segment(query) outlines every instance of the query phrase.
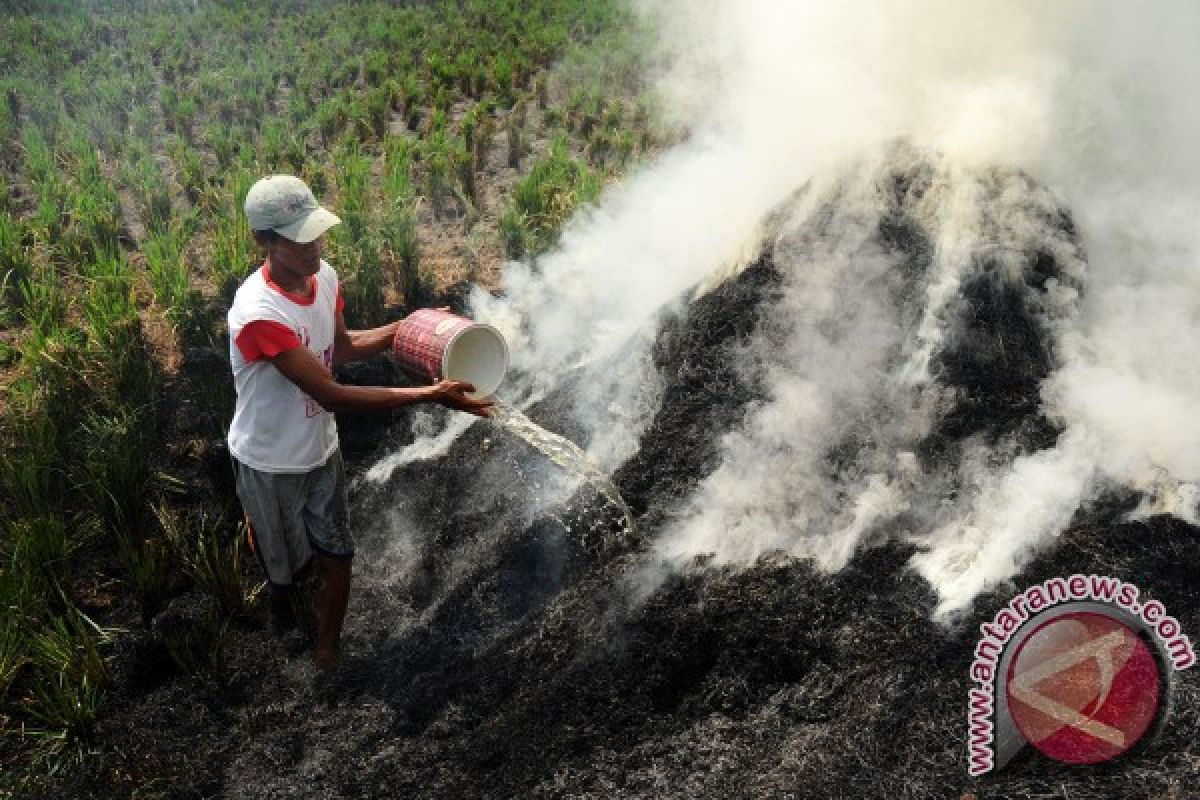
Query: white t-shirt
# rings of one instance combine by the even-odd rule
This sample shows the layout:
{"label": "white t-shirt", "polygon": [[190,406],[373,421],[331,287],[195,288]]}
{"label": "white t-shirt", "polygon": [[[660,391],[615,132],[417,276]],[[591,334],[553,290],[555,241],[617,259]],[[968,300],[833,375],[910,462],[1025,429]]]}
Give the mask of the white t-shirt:
{"label": "white t-shirt", "polygon": [[337,274],[323,259],[319,271],[311,281],[308,298],[287,293],[270,279],[266,264],[247,278],[238,289],[227,317],[230,336],[230,357],[237,395],[236,408],[227,439],[231,453],[242,463],[257,470],[276,473],[302,473],[323,465],[339,446],[335,418],[287,378],[266,358],[300,344],[313,352],[328,370],[332,368],[337,313],[343,308]]}

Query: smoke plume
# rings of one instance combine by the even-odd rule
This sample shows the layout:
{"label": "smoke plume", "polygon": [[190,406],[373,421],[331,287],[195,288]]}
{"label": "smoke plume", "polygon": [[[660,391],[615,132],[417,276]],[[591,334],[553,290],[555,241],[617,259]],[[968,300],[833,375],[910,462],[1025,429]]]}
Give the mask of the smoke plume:
{"label": "smoke plume", "polygon": [[[1177,484],[1200,480],[1200,371],[1200,270],[1197,264],[1200,110],[1190,98],[1200,79],[1200,8],[1188,1],[1148,3],[1004,0],[827,3],[792,0],[667,0],[638,4],[643,21],[657,32],[652,78],[673,121],[688,131],[686,140],[620,183],[566,228],[560,249],[531,264],[508,264],[503,297],[474,293],[474,313],[507,333],[520,381],[508,391],[518,405],[542,396],[573,370],[589,371],[573,407],[590,452],[610,471],[632,452],[661,401],[649,351],[658,318],[704,286],[769,247],[785,279],[782,296],[747,353],[747,367],[766,377],[768,395],[722,443],[721,462],[654,545],[658,558],[680,565],[701,554],[735,565],[779,549],[836,570],[880,536],[902,535],[920,547],[912,565],[936,587],[943,615],[965,609],[979,592],[1009,580],[1107,482],[1143,485],[1155,474]],[[940,352],[972,333],[961,312],[963,289],[984,263],[1017,281],[1038,252],[1049,254],[1061,272],[1030,301],[1052,357],[1041,410],[1061,431],[1050,447],[1032,448],[1012,436],[966,441],[950,463],[931,463],[917,452],[949,402],[934,365]],[[927,241],[928,257],[903,298],[894,284],[898,258],[872,235],[890,210],[879,188],[886,174],[926,171],[924,190],[903,209]],[[779,231],[763,228],[769,214],[801,187]],[[830,454],[852,449],[852,469],[831,467]],[[1186,516],[1195,511],[1175,502],[1169,509]]]}

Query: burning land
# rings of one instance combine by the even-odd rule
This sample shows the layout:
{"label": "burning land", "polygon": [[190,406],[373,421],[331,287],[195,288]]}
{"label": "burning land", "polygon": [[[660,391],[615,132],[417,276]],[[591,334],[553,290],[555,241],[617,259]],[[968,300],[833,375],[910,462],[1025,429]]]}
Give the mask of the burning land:
{"label": "burning land", "polygon": [[[1170,615],[1180,649],[1200,630],[1197,378],[1192,360],[1198,289],[1194,224],[1200,167],[1182,146],[1200,121],[1170,110],[1175,74],[1200,75],[1200,61],[1179,33],[1200,18],[1182,5],[1158,8],[1130,36],[1163,56],[1159,64],[1129,54],[1130,11],[1080,34],[1075,13],[1027,4],[845,10],[769,2],[719,9],[684,0],[645,7],[543,3],[527,16],[505,5],[495,38],[472,36],[479,8],[398,10],[363,4],[348,30],[385,53],[401,33],[439,24],[492,60],[477,74],[466,62],[364,57],[356,75],[325,81],[346,102],[296,134],[306,163],[329,158],[327,204],[347,216],[328,261],[346,263],[348,310],[364,328],[423,306],[447,306],[502,333],[512,359],[489,420],[433,406],[336,414],[355,542],[353,585],[336,671],[316,673],[311,653],[271,635],[261,564],[246,550],[222,422],[231,392],[220,282],[181,296],[115,265],[118,250],[158,259],[171,225],[102,248],[59,317],[34,315],[36,279],[20,288],[4,411],[44,424],[43,456],[75,460],[48,484],[15,458],[7,462],[3,588],[13,610],[0,629],[4,791],[27,797],[799,798],[1190,797],[1200,776],[1200,693],[1180,651],[1159,651],[1151,724],[1115,756],[1071,763],[1046,754],[1065,729],[1093,730],[1127,672],[1093,651],[1069,674],[1074,685],[1100,688],[1034,718],[1004,691],[986,720],[1002,762],[982,775],[967,772],[981,739],[968,716],[982,639],[1023,589],[1072,576],[1113,576]],[[32,274],[62,266],[25,191],[55,192],[37,169],[34,111],[9,109],[24,138],[9,221]],[[198,254],[224,260],[226,235],[250,250],[202,195],[188,201]],[[414,378],[385,355],[335,368],[343,386],[411,386]],[[1046,641],[1026,626],[989,680],[1003,689]],[[81,403],[81,421],[35,414],[38,394]],[[174,339],[156,344],[143,290],[170,311]],[[266,161],[249,152],[230,163],[229,194]],[[368,111],[375,87],[389,97],[385,130],[373,130]],[[337,33],[304,14],[285,37]],[[588,83],[588,99],[568,88],[603,65],[613,82]],[[295,96],[311,76],[302,71],[280,80]],[[416,77],[388,89],[386,66]],[[58,491],[66,498],[51,514],[37,504]],[[176,348],[171,372],[154,348]],[[441,268],[471,255],[467,274]]]}
{"label": "burning land", "polygon": [[[175,678],[159,645],[148,635],[118,663],[135,674],[102,724],[118,770],[153,767],[165,793],[182,796],[534,797],[832,797],[877,792],[909,796],[1036,796],[1042,786],[1064,784],[1078,797],[1176,796],[1194,765],[1195,694],[1185,681],[1178,686],[1170,724],[1147,754],[1085,773],[1028,753],[998,775],[975,781],[964,776],[963,706],[978,624],[1009,599],[1003,587],[987,590],[970,611],[942,619],[937,590],[913,567],[937,552],[935,513],[966,494],[978,447],[1009,462],[1054,448],[1063,427],[1043,416],[1036,392],[1057,359],[1049,331],[1073,313],[1075,292],[1086,289],[1086,264],[1071,218],[1026,176],[1012,170],[957,176],[987,208],[1006,199],[1022,216],[956,265],[960,288],[944,308],[960,333],[928,351],[928,381],[912,383],[912,359],[926,357],[918,334],[938,272],[935,240],[938,215],[958,192],[936,161],[897,145],[878,167],[840,179],[821,197],[810,187],[776,210],[764,228],[761,252],[707,291],[697,291],[655,320],[645,356],[660,403],[611,479],[634,516],[631,531],[603,496],[500,427],[480,421],[458,434],[442,453],[370,470],[415,442],[414,429],[440,422],[350,417],[353,515],[362,535],[343,668],[335,684],[315,692],[302,659],[288,660],[259,629],[239,630],[226,648],[228,682],[217,689]],[[830,423],[812,474],[784,476],[788,492],[810,491],[805,502],[785,506],[764,479],[748,490],[774,514],[797,514],[791,551],[770,539],[751,560],[734,563],[710,542],[687,552],[680,520],[735,499],[714,482],[738,457],[730,442],[768,409],[799,352],[882,323],[905,332],[882,342],[870,383],[855,371],[854,406],[829,406]],[[1195,528],[1162,514],[1129,519],[1140,495],[1115,487],[1074,514],[1056,543],[1014,575],[1016,585],[1074,572],[1130,575],[1193,628]],[[540,426],[586,439],[577,410],[590,385],[631,354],[623,345],[613,359],[578,368],[526,410]],[[839,301],[813,306],[805,266],[838,250],[846,275],[872,284],[879,304],[848,316]],[[213,613],[185,594],[154,622],[205,626]],[[898,487],[896,504],[865,521],[854,518],[881,480]],[[819,542],[801,535],[814,507],[822,509]],[[1010,237],[1036,228],[1046,236],[1030,246]],[[829,364],[820,387],[834,394],[837,364]],[[752,458],[769,466],[776,454],[756,446]]]}

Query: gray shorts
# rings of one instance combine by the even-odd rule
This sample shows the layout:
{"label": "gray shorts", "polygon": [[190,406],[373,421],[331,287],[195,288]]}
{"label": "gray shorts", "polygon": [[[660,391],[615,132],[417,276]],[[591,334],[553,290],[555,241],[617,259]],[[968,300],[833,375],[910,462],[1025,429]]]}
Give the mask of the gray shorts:
{"label": "gray shorts", "polygon": [[337,559],[351,559],[354,554],[354,544],[348,525],[345,474],[340,448],[321,466],[306,473],[289,474],[258,471],[233,458],[237,493],[251,524],[254,549],[270,583],[277,586],[289,586],[312,559],[314,552]]}

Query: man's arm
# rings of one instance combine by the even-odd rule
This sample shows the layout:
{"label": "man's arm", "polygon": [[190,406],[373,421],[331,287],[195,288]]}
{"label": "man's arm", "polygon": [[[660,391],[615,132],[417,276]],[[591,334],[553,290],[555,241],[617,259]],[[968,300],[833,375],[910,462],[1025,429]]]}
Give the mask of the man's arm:
{"label": "man's arm", "polygon": [[336,323],[333,362],[337,364],[369,358],[390,348],[400,321],[396,321],[375,329],[355,331],[347,331],[342,312],[337,312],[335,316]]}
{"label": "man's arm", "polygon": [[493,406],[490,401],[472,399],[465,394],[475,390],[471,384],[459,381],[443,380],[431,386],[414,388],[350,386],[339,384],[315,355],[304,346],[292,348],[266,358],[287,377],[326,411],[384,410],[422,402],[435,402],[450,408],[486,417]]}

